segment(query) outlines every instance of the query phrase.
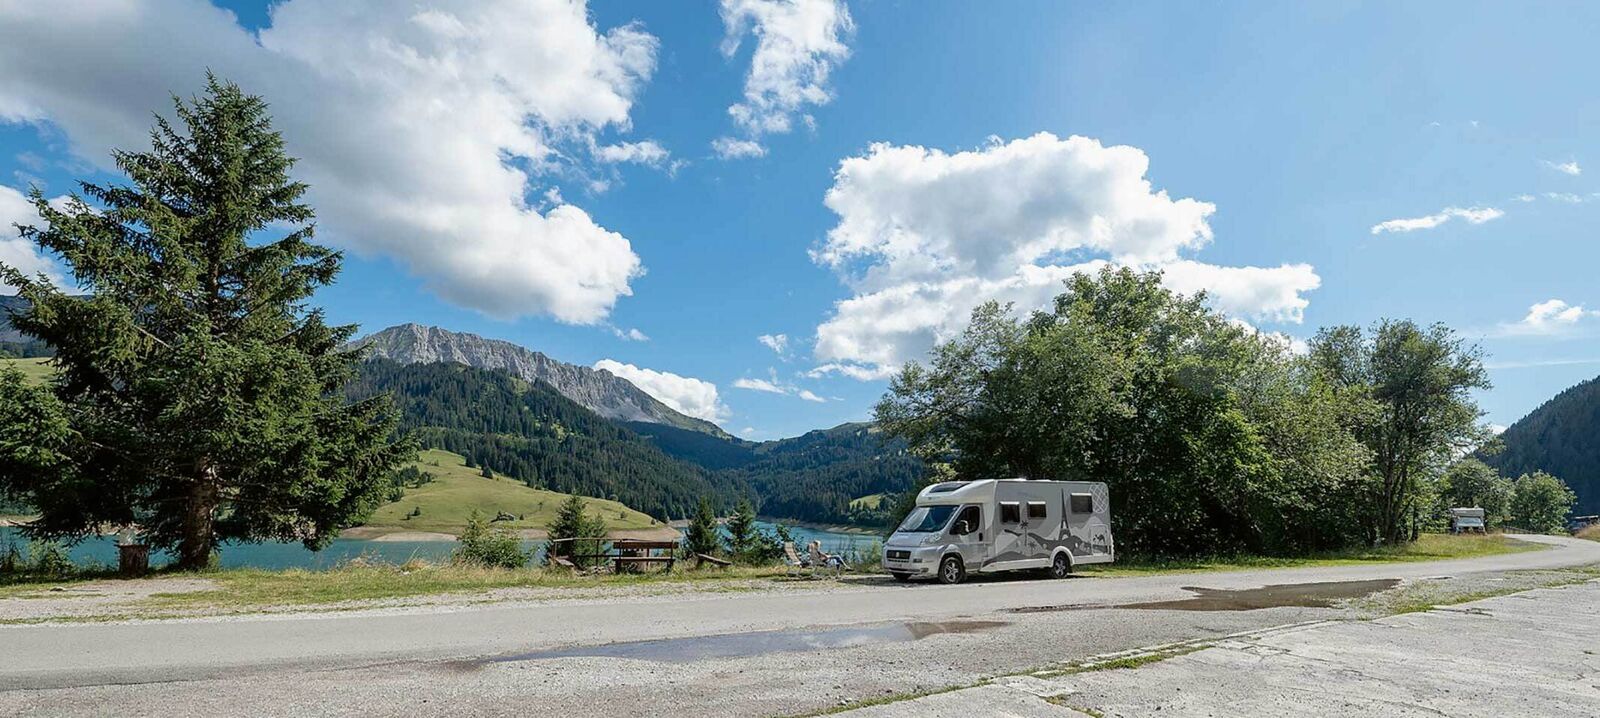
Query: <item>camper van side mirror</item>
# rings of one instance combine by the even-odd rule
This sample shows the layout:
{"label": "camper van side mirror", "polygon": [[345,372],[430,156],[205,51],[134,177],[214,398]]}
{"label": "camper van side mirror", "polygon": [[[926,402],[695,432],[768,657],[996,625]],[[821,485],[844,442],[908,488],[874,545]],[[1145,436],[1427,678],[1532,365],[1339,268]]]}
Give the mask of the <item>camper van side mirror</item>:
{"label": "camper van side mirror", "polygon": [[953,530],[953,534],[958,535],[964,535],[970,533],[971,529],[967,521],[965,520],[960,520],[955,523]]}

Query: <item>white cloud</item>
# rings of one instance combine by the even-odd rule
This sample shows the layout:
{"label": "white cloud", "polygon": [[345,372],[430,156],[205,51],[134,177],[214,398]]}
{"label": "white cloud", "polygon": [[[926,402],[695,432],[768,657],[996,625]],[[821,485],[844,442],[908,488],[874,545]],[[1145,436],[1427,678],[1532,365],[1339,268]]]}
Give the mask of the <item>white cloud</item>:
{"label": "white cloud", "polygon": [[758,336],[757,341],[772,350],[780,356],[786,355],[789,347],[789,337],[785,334],[767,334]]}
{"label": "white cloud", "polygon": [[670,152],[652,139],[639,142],[623,142],[615,144],[597,146],[594,151],[596,158],[605,163],[630,163],[641,164],[653,167],[661,167],[670,157]]}
{"label": "white cloud", "polygon": [[732,385],[737,388],[767,393],[796,396],[806,401],[823,402],[828,401],[810,391],[779,380],[776,370],[769,367],[768,371],[769,379],[745,377],[735,380]]}
{"label": "white cloud", "polygon": [[885,365],[866,365],[847,363],[827,363],[816,367],[806,372],[806,376],[813,378],[821,378],[831,375],[839,375],[860,381],[874,381],[886,379],[894,375],[898,371],[898,367]]}
{"label": "white cloud", "polygon": [[1504,433],[1508,427],[1504,425],[1491,423],[1488,424],[1488,428],[1493,434],[1497,436]]}
{"label": "white cloud", "polygon": [[273,5],[271,26],[254,35],[238,25],[232,13],[198,0],[147,0],[116,3],[66,0],[53,3],[4,3],[0,12],[0,121],[55,124],[63,131],[76,155],[106,167],[109,148],[144,148],[152,111],[168,112],[171,92],[187,96],[200,91],[207,67],[266,98],[291,153],[301,158],[294,174],[308,183],[325,238],[361,254],[393,257],[423,279],[427,287],[453,303],[503,317],[544,314],[571,323],[600,323],[643,269],[627,238],[596,223],[583,209],[567,203],[541,210],[527,200],[541,189],[536,178],[564,167],[567,143],[584,146],[606,131],[628,129],[633,98],[654,71],[657,40],[633,24],[602,30],[592,25],[584,3],[564,0],[443,0],[428,7],[376,0],[331,3],[291,0]]}
{"label": "white cloud", "polygon": [[[59,288],[71,290],[72,284],[62,273],[59,265],[40,252],[36,244],[19,236],[15,225],[38,225],[41,220],[27,196],[12,187],[0,185],[0,263],[31,277],[42,274]],[[15,293],[16,288],[0,281],[0,295],[7,295]],[[56,198],[53,203],[58,202],[63,198]]]}
{"label": "white cloud", "polygon": [[748,377],[738,379],[733,382],[733,386],[737,388],[775,394],[788,394],[787,390],[771,381],[755,378],[749,378]]}
{"label": "white cloud", "polygon": [[668,372],[644,368],[607,358],[595,363],[594,368],[609,372],[632,383],[671,408],[684,414],[714,422],[725,421],[731,414],[730,409],[721,403],[717,387],[713,383]]}
{"label": "white cloud", "polygon": [[1502,324],[1495,333],[1500,336],[1545,336],[1561,334],[1572,330],[1583,320],[1587,318],[1600,317],[1600,311],[1588,310],[1582,305],[1572,305],[1563,300],[1553,298],[1530,306],[1528,313],[1520,320],[1516,322]]}
{"label": "white cloud", "polygon": [[[843,0],[721,0],[721,14],[726,32],[721,51],[730,58],[737,52],[746,33],[757,39],[745,80],[743,101],[729,107],[728,113],[750,137],[791,131],[793,116],[810,106],[824,105],[830,101],[829,74],[850,55],[846,43],[855,27]],[[802,119],[811,124],[809,114]]]}
{"label": "white cloud", "polygon": [[1585,202],[1585,198],[1579,195],[1572,193],[1546,192],[1545,197],[1550,200],[1572,204],[1579,204]]}
{"label": "white cloud", "polygon": [[818,328],[814,354],[822,363],[810,376],[840,375],[868,381],[892,375],[906,360],[919,359],[934,343],[953,337],[965,327],[972,309],[985,301],[1011,302],[1024,311],[1046,306],[1072,275],[1111,265],[1163,270],[1167,286],[1183,293],[1207,290],[1215,306],[1231,315],[1269,321],[1300,322],[1307,303],[1302,295],[1320,286],[1320,279],[1309,264],[1286,264],[1276,267],[1221,267],[1183,257],[1213,240],[1208,218],[1216,207],[1191,198],[1173,199],[1147,180],[1148,156],[1133,146],[1105,146],[1092,138],[1040,134],[1008,142],[993,138],[981,149],[952,153],[915,146],[873,145],[866,155],[843,160],[824,202],[840,219],[812,254],[814,261],[836,270],[853,291]]}
{"label": "white cloud", "polygon": [[1525,203],[1530,203],[1535,201],[1536,197],[1530,194],[1523,193],[1511,198],[1515,201]]}
{"label": "white cloud", "polygon": [[630,328],[625,330],[618,327],[612,327],[612,332],[616,337],[625,341],[644,342],[649,341],[649,337],[637,328]]}
{"label": "white cloud", "polygon": [[717,157],[724,159],[740,159],[764,156],[767,149],[757,141],[749,140],[743,140],[727,137],[720,137],[713,140],[711,144],[713,150]]}
{"label": "white cloud", "polygon": [[1504,216],[1503,210],[1491,207],[1475,207],[1470,208],[1448,207],[1435,214],[1414,218],[1393,219],[1381,222],[1371,227],[1371,234],[1375,235],[1388,232],[1409,232],[1417,230],[1435,228],[1453,219],[1458,218],[1475,225],[1484,223]]}
{"label": "white cloud", "polygon": [[1570,176],[1579,176],[1583,172],[1577,161],[1571,161],[1560,163],[1546,160],[1542,162],[1546,167]]}

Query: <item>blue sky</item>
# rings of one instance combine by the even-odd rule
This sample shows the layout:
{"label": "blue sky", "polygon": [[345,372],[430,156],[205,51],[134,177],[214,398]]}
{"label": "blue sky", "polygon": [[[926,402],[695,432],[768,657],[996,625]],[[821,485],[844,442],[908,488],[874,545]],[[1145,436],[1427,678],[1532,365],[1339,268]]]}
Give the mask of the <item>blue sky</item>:
{"label": "blue sky", "polygon": [[[72,2],[0,7],[0,206],[31,182],[58,196],[78,177],[107,180],[106,148],[134,144],[168,92],[194,93],[207,66],[267,97],[313,188],[323,239],[349,252],[343,278],[319,296],[334,318],[373,330],[408,320],[507,339],[574,363],[612,367],[668,401],[753,438],[775,438],[867,416],[890,368],[958,328],[972,302],[991,298],[1038,304],[1071,269],[1111,262],[1165,268],[1177,289],[1208,288],[1224,310],[1264,330],[1303,340],[1321,326],[1397,317],[1449,323],[1489,351],[1495,389],[1480,397],[1489,422],[1507,425],[1562,388],[1600,373],[1596,219],[1600,217],[1600,92],[1592,82],[1600,7],[1584,4],[1425,3],[936,3],[731,0],[707,4],[468,0],[413,3],[225,2],[225,11],[195,0],[143,1],[113,10]],[[0,240],[0,261],[48,263]],[[718,139],[763,155],[719,156]],[[757,338],[786,336],[781,353]]]}

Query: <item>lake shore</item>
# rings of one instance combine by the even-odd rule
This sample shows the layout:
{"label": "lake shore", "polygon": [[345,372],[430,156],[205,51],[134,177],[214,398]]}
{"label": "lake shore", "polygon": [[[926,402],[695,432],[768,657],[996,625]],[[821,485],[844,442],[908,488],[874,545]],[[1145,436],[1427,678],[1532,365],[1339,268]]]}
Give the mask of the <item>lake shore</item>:
{"label": "lake shore", "polygon": [[[456,542],[459,532],[429,531],[417,531],[387,527],[358,526],[341,531],[340,538],[381,542]],[[665,526],[645,529],[620,529],[607,532],[610,538],[646,540],[673,540],[679,537],[678,530]],[[514,529],[513,533],[523,540],[543,540],[549,536],[545,529]]]}

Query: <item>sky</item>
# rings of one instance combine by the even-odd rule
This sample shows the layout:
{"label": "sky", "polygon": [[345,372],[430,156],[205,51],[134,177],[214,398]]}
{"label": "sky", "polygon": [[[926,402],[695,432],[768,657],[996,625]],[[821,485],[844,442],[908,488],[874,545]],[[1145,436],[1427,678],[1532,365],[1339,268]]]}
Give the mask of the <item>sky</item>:
{"label": "sky", "polygon": [[201,89],[208,69],[267,99],[318,216],[318,238],[347,253],[340,280],[316,296],[334,321],[359,323],[364,332],[410,321],[498,338],[626,377],[670,405],[752,439],[770,439],[867,418],[894,370],[960,330],[974,305],[994,298],[1025,311],[1045,305],[1072,273],[1110,264],[1160,270],[1174,291],[1207,291],[1215,308],[1298,347],[1320,327],[1397,318],[1446,323],[1485,351],[1494,388],[1478,395],[1488,423],[1507,426],[1565,387],[1600,374],[1600,141],[1598,4],[1433,2],[983,3],[811,0],[656,3],[547,0],[232,0],[0,1],[0,262],[70,282],[57,262],[16,238],[9,225],[35,219],[21,195],[31,186],[62,197],[80,180],[118,182],[110,149],[145,149],[153,115]]}

